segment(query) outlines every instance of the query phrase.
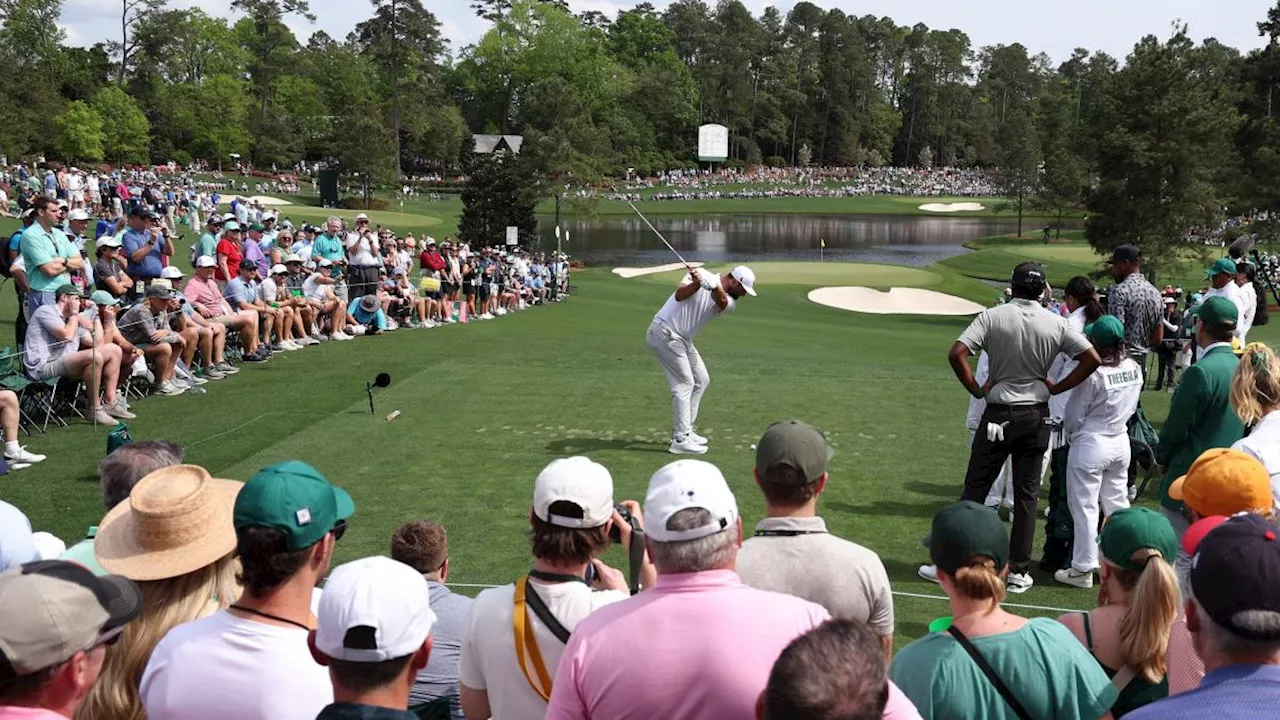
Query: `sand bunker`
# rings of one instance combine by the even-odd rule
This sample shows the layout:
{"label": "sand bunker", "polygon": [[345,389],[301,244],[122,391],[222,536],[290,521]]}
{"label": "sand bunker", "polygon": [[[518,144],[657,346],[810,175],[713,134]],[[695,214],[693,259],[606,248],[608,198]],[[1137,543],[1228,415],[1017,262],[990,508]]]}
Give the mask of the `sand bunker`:
{"label": "sand bunker", "polygon": [[289,201],[269,196],[253,196],[249,198],[249,202],[256,202],[265,207],[274,206],[285,206],[293,204]]}
{"label": "sand bunker", "polygon": [[[612,270],[613,273],[623,278],[631,278],[648,275],[680,270],[685,268],[685,265],[678,263],[669,263],[671,264],[641,268],[619,267]],[[693,262],[689,264],[695,268],[703,267],[704,263],[700,262]]]}
{"label": "sand bunker", "polygon": [[815,289],[808,294],[809,300],[822,305],[857,312],[875,314],[949,315],[963,316],[975,314],[985,309],[982,305],[955,296],[924,289],[895,287],[885,292],[866,287],[826,287]]}
{"label": "sand bunker", "polygon": [[918,209],[928,212],[975,212],[985,210],[984,204],[973,202],[961,202],[959,203],[931,203],[920,205]]}

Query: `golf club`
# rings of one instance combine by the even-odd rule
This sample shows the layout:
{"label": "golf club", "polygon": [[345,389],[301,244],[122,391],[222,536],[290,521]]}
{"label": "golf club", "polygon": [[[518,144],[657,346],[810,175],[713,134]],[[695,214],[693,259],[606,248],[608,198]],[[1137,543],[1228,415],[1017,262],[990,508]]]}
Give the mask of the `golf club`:
{"label": "golf club", "polygon": [[637,208],[632,202],[628,202],[629,206],[633,209],[640,218],[678,258],[682,264],[684,264],[688,270],[693,271],[692,267],[681,255]]}

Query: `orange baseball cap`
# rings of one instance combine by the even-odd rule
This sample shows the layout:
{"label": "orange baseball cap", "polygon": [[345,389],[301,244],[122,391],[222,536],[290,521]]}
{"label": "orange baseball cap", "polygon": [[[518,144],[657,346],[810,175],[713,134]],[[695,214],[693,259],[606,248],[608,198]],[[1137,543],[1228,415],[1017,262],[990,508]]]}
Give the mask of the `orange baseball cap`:
{"label": "orange baseball cap", "polygon": [[1241,512],[1266,512],[1274,506],[1269,472],[1257,459],[1243,452],[1222,448],[1206,450],[1196,460],[1185,475],[1177,479],[1169,488],[1169,498],[1183,502],[1202,517],[1223,515],[1228,516]]}

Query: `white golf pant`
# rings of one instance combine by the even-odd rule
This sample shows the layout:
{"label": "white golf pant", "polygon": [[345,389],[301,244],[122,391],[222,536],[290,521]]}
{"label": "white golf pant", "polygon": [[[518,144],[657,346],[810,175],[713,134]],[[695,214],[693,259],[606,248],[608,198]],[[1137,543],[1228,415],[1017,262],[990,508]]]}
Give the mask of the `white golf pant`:
{"label": "white golf pant", "polygon": [[663,324],[655,321],[650,325],[646,335],[647,344],[654,352],[667,378],[673,405],[673,436],[681,437],[691,432],[698,415],[700,402],[709,382],[709,375],[697,349],[692,342],[682,337]]}
{"label": "white golf pant", "polygon": [[1128,434],[1108,436],[1087,433],[1076,437],[1069,449],[1066,475],[1069,507],[1073,521],[1074,531],[1072,567],[1081,572],[1096,570],[1099,566],[1097,541],[1100,503],[1103,514],[1108,517],[1118,510],[1129,507],[1127,488],[1127,471],[1130,460],[1130,447]]}

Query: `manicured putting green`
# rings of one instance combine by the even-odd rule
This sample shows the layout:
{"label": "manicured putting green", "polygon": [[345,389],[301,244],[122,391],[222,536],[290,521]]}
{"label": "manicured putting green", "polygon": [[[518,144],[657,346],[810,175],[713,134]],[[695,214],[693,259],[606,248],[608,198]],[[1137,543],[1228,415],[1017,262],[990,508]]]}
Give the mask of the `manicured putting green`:
{"label": "manicured putting green", "polygon": [[[918,287],[936,285],[942,280],[938,274],[922,269],[866,263],[765,261],[748,264],[755,273],[758,286],[781,285],[819,286],[836,285],[856,285],[881,288],[896,287]],[[677,281],[681,271],[645,276],[643,280],[670,284]],[[708,269],[718,273],[729,272],[735,265],[708,264]]]}
{"label": "manicured putting green", "polygon": [[1062,262],[1084,265],[1093,265],[1101,262],[1103,258],[1098,255],[1088,244],[1070,244],[1028,245],[1019,246],[1019,252],[1031,258],[1045,263]]}

